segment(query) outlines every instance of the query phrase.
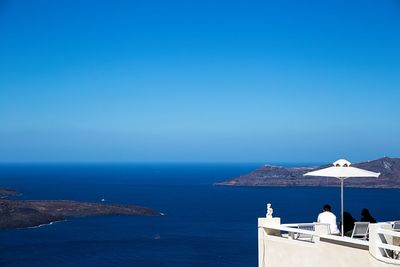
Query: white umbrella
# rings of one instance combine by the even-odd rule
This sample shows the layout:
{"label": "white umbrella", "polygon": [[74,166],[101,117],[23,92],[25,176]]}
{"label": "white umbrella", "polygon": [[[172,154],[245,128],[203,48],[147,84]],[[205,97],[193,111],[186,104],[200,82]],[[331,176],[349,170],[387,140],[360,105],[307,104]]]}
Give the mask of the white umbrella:
{"label": "white umbrella", "polygon": [[304,176],[334,177],[337,178],[341,181],[341,231],[343,237],[343,184],[345,179],[355,177],[379,177],[380,173],[377,173],[361,169],[360,168],[350,167],[351,164],[348,160],[340,159],[333,163],[333,166],[326,168],[306,173]]}

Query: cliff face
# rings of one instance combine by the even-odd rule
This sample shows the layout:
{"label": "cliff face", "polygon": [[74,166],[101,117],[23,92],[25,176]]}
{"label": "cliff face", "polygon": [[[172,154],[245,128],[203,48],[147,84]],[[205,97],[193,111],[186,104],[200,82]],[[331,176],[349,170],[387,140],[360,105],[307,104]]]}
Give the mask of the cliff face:
{"label": "cliff face", "polygon": [[[327,187],[340,185],[339,180],[335,178],[302,176],[307,172],[327,167],[327,165],[316,167],[285,167],[265,165],[248,174],[222,182],[216,183],[214,185],[231,186],[327,186]],[[357,167],[376,172],[380,172],[381,176],[378,178],[350,178],[345,181],[346,187],[369,188],[400,188],[400,158],[393,158],[385,157],[376,160],[352,164],[352,166]]]}

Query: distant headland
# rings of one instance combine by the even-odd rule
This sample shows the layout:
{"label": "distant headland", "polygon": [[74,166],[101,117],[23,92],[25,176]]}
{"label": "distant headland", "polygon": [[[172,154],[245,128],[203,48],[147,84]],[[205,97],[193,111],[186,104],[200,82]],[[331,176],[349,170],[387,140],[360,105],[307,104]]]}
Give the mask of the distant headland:
{"label": "distant headland", "polygon": [[[313,167],[285,167],[279,166],[265,165],[252,172],[244,175],[221,182],[215,183],[215,185],[222,186],[267,186],[274,187],[310,186],[331,187],[341,186],[339,180],[335,178],[304,176],[302,175],[307,172],[327,167],[328,165]],[[362,188],[400,188],[400,158],[393,158],[386,157],[378,159],[359,163],[351,164],[353,166],[376,172],[380,172],[381,176],[378,178],[352,178],[346,179],[345,184],[346,187]]]}
{"label": "distant headland", "polygon": [[13,189],[5,188],[0,188],[0,199],[2,198],[6,198],[12,196],[17,196],[21,195],[20,193]]}
{"label": "distant headland", "polygon": [[9,200],[4,198],[11,196],[16,196],[20,194],[12,189],[0,189],[0,203],[0,229],[7,229],[33,227],[51,223],[57,221],[62,221],[69,217],[84,216],[113,215],[146,216],[158,216],[161,214],[154,210],[145,207],[130,205],[123,205],[82,202],[67,200]]}

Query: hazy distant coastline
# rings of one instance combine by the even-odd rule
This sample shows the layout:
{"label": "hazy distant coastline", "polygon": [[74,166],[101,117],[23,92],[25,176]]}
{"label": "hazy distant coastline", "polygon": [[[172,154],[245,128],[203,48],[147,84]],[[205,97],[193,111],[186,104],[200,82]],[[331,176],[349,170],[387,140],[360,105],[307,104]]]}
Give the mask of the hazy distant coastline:
{"label": "hazy distant coastline", "polygon": [[[327,166],[327,165],[315,167],[285,167],[279,166],[265,165],[250,173],[221,182],[215,183],[218,186],[272,186],[280,187],[299,186],[311,186],[334,187],[339,186],[340,184],[338,179],[334,178],[303,176],[306,172],[319,169]],[[346,187],[363,188],[400,188],[400,158],[393,158],[386,157],[370,161],[352,164],[352,166],[359,167],[368,170],[381,173],[380,178],[352,178],[345,181]]]}

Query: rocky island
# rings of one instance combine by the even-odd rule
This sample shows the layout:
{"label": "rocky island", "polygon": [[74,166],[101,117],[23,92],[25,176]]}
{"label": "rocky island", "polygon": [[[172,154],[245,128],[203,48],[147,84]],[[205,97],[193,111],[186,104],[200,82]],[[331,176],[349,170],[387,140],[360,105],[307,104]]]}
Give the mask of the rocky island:
{"label": "rocky island", "polygon": [[0,199],[3,198],[9,197],[12,196],[19,196],[20,194],[20,193],[13,189],[4,188],[0,188]]}
{"label": "rocky island", "polygon": [[[0,199],[0,229],[6,229],[32,227],[64,220],[69,217],[86,216],[111,215],[147,216],[157,216],[161,213],[151,209],[143,207],[131,205],[123,205],[82,202],[66,200],[12,200]],[[3,198],[9,196],[15,196],[19,194],[17,191],[10,189],[0,189],[0,193]]]}
{"label": "rocky island", "polygon": [[[215,185],[222,186],[275,186],[279,187],[300,186],[323,186],[325,187],[340,186],[339,180],[335,178],[303,176],[306,172],[312,171],[328,167],[329,165],[314,167],[286,167],[269,165],[265,165],[250,173],[221,182],[215,183]],[[393,158],[385,157],[379,159],[358,163],[352,164],[352,166],[361,168],[375,172],[380,172],[381,174],[379,178],[352,178],[346,179],[345,184],[346,187],[364,188],[400,188],[400,158]]]}

